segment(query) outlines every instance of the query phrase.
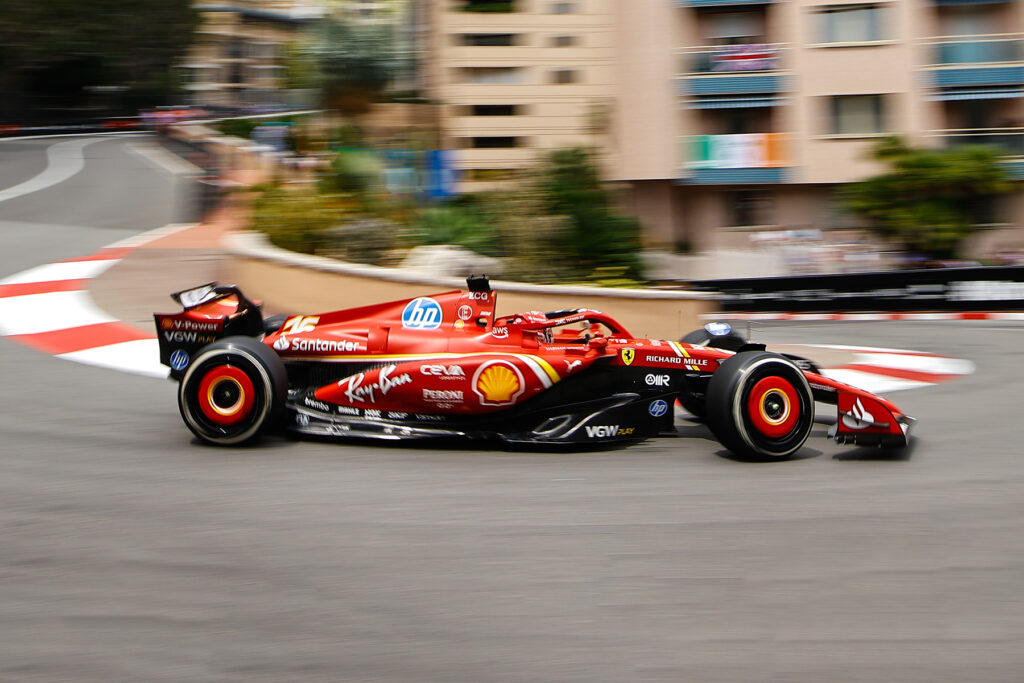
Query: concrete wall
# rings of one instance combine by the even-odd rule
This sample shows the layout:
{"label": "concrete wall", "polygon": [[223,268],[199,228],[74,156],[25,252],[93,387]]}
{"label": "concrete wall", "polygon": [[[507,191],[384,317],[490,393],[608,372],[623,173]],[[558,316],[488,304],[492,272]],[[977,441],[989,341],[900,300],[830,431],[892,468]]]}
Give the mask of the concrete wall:
{"label": "concrete wall", "polygon": [[[228,246],[227,279],[247,291],[265,292],[264,306],[268,313],[315,313],[466,288],[464,281],[448,278],[427,278],[398,270],[358,264],[342,263],[324,258],[297,254],[278,249],[268,244],[262,235],[248,231],[232,234]],[[498,316],[529,310],[549,311],[570,308],[592,308],[616,317],[633,335],[651,338],[676,339],[705,323],[700,316],[718,310],[715,302],[703,294],[677,291],[604,289],[592,287],[554,287],[494,281],[491,287],[499,293],[497,311]],[[264,286],[266,282],[275,282],[271,292]]]}

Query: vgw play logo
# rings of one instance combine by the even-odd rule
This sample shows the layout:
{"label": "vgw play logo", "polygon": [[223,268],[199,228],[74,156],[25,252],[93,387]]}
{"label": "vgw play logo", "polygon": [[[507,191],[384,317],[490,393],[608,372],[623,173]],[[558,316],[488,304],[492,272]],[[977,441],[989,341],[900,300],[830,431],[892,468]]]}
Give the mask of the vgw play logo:
{"label": "vgw play logo", "polygon": [[420,297],[409,302],[402,313],[401,319],[403,328],[418,330],[430,330],[440,328],[443,316],[442,309],[436,301],[427,297]]}

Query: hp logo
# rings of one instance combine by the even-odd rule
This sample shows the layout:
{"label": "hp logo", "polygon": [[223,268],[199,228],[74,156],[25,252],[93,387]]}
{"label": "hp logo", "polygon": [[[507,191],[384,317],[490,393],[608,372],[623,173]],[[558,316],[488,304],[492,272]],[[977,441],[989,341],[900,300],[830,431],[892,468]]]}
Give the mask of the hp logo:
{"label": "hp logo", "polygon": [[431,298],[421,297],[413,300],[406,306],[402,313],[401,319],[403,328],[421,330],[430,330],[439,328],[443,317],[442,310],[439,304]]}
{"label": "hp logo", "polygon": [[188,353],[180,349],[175,351],[170,355],[169,362],[172,369],[179,371],[186,367],[190,360]]}
{"label": "hp logo", "polygon": [[649,406],[648,411],[651,416],[656,418],[665,415],[668,410],[668,405],[666,401],[662,400],[655,400]]}

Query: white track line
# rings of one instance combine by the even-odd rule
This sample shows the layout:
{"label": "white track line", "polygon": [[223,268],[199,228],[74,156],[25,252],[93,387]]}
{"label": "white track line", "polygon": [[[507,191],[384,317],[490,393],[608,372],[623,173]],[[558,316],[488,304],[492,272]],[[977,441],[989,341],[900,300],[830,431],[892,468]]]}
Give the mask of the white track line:
{"label": "white track line", "polygon": [[849,369],[823,369],[822,374],[827,377],[876,394],[883,395],[893,392],[924,387],[933,386],[933,382],[923,382],[906,379],[890,377],[873,373]]}
{"label": "white track line", "polygon": [[74,176],[84,168],[85,162],[83,151],[84,147],[99,141],[88,139],[75,139],[54,144],[47,148],[48,167],[33,178],[0,192],[0,202],[9,200],[42,190],[60,183]]}
{"label": "white track line", "polygon": [[205,173],[202,169],[160,146],[153,143],[129,143],[125,146],[132,152],[166,172],[176,175],[201,175]]}
{"label": "white track line", "polygon": [[61,291],[0,298],[0,336],[33,334],[102,323],[117,322],[114,318],[96,306],[85,290]]}
{"label": "white track line", "polygon": [[169,224],[118,241],[108,245],[104,249],[113,249],[126,248],[133,249],[170,235],[180,232],[198,225],[197,223],[184,223],[180,224]]}
{"label": "white track line", "polygon": [[[0,297],[0,336],[20,335],[53,332],[102,323],[119,322],[95,304],[85,288],[75,290],[46,292],[18,296]],[[86,349],[55,355],[66,360],[157,378],[166,378],[169,370],[159,363],[159,350],[156,338],[101,345]],[[0,284],[9,285],[55,282],[70,280],[89,280],[101,274],[122,259],[114,258],[51,263],[35,267],[1,280]],[[195,224],[170,224],[115,242],[104,249],[132,249],[195,226]]]}
{"label": "white track line", "polygon": [[88,279],[98,276],[116,263],[120,259],[108,259],[106,260],[99,260],[51,263],[29,269],[4,279],[0,280],[0,285],[23,284],[67,280]]}
{"label": "white track line", "polygon": [[166,379],[170,370],[159,362],[159,351],[158,340],[154,338],[113,344],[57,355],[56,357],[85,364],[156,378]]}
{"label": "white track line", "polygon": [[855,359],[852,364],[862,364],[884,368],[942,375],[963,375],[972,374],[975,370],[975,365],[967,360],[935,356],[906,355],[892,354],[855,354]]}

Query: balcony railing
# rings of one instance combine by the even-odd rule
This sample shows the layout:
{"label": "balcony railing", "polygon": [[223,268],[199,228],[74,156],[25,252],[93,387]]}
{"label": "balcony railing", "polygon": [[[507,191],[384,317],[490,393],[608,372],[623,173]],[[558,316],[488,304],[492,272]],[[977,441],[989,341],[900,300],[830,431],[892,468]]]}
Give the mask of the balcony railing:
{"label": "balcony railing", "polygon": [[781,47],[777,44],[749,43],[745,44],[718,46],[706,46],[687,50],[680,55],[682,60],[680,66],[682,72],[694,74],[729,74],[774,71],[780,68]]}
{"label": "balcony railing", "polygon": [[958,39],[938,42],[934,44],[934,53],[933,60],[935,65],[993,64],[1012,62],[1020,62],[1024,53],[1024,41],[1019,38],[1005,39],[986,38],[982,39]]}
{"label": "balcony railing", "polygon": [[682,50],[677,53],[680,72],[677,84],[679,94],[694,97],[689,106],[700,106],[701,98],[741,97],[755,95],[763,97],[771,97],[788,90],[788,80],[781,70],[784,48],[777,44],[750,43],[737,45],[704,46]]}
{"label": "balcony railing", "polygon": [[753,134],[707,135],[686,136],[684,140],[685,151],[684,166],[689,169],[758,168],[775,168],[788,166],[784,153],[786,137],[784,133],[755,133]]}
{"label": "balcony railing", "polygon": [[994,148],[1003,156],[1024,157],[1024,128],[993,128],[991,129],[969,129],[933,131],[928,136],[941,138],[944,147],[949,148],[968,145],[982,145]]}
{"label": "balcony railing", "polygon": [[677,7],[691,7],[695,8],[708,7],[730,6],[757,5],[771,4],[779,0],[674,0]]}
{"label": "balcony railing", "polygon": [[786,135],[781,133],[759,133],[757,134],[705,135],[687,136],[683,138],[683,172],[688,182],[708,184],[771,183],[783,182],[786,177],[786,168],[792,165],[785,159]]}

